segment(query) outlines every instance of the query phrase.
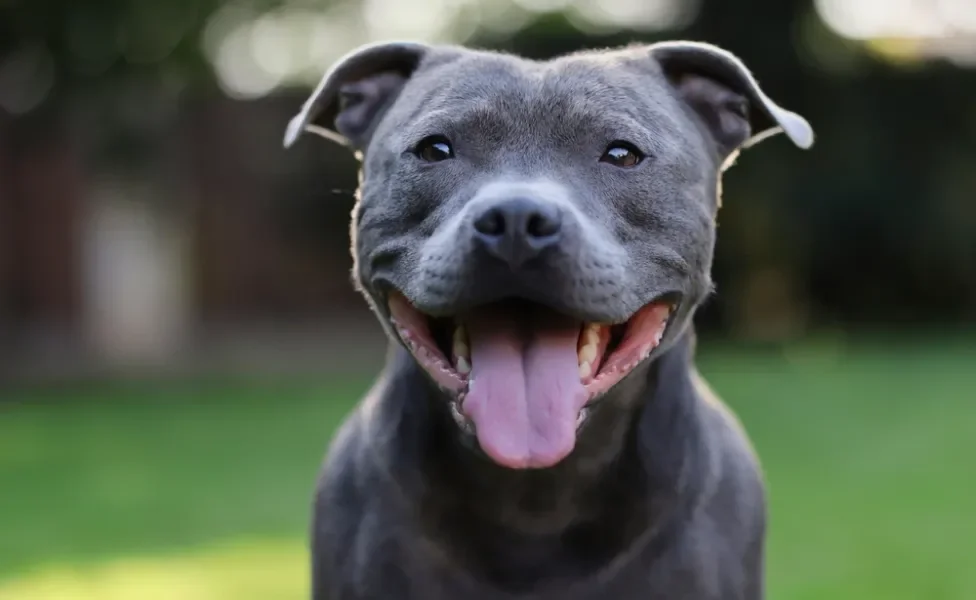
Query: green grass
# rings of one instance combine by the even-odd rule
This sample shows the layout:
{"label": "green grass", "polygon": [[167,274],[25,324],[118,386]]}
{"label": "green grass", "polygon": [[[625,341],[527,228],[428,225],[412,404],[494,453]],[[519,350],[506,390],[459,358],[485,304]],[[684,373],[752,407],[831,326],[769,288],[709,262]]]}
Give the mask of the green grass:
{"label": "green grass", "polygon": [[[0,600],[196,600],[303,599],[307,589],[305,533],[314,476],[330,434],[368,382],[296,381],[102,385],[5,394],[0,406]],[[706,377],[741,417],[763,461],[770,490],[769,597],[774,600],[901,600],[970,600],[976,597],[976,377],[976,350],[964,343],[951,346],[805,346],[781,352],[706,346],[701,363]]]}

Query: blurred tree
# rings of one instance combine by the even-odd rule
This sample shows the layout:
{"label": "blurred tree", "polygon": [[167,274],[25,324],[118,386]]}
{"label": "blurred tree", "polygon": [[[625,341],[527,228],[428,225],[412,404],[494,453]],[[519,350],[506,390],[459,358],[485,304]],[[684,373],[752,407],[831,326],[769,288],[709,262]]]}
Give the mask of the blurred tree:
{"label": "blurred tree", "polygon": [[160,132],[172,123],[176,91],[188,82],[206,76],[207,67],[199,53],[200,15],[212,10],[217,3],[207,0],[181,0],[165,3],[101,0],[82,3],[52,0],[36,2],[9,0],[0,4],[0,54],[6,67],[0,79],[7,88],[2,107],[15,114],[28,114],[27,123],[32,130],[39,121],[55,127],[67,125],[80,127],[85,134],[76,137],[89,145],[84,149],[89,160],[111,164],[138,164],[152,160],[159,145]]}

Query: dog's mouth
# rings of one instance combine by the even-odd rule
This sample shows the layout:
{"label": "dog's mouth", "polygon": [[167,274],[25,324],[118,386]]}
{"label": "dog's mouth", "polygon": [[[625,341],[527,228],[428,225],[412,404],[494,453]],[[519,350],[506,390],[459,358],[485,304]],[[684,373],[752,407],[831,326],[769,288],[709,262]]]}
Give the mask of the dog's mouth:
{"label": "dog's mouth", "polygon": [[476,433],[480,447],[497,463],[512,468],[545,468],[560,462],[575,447],[576,431],[586,417],[587,405],[617,384],[661,344],[677,301],[668,295],[646,305],[623,324],[586,323],[561,314],[543,305],[514,300],[488,304],[452,318],[434,318],[420,312],[402,295],[394,292],[389,298],[390,321],[413,356],[438,385],[452,395],[451,409],[459,425]]}

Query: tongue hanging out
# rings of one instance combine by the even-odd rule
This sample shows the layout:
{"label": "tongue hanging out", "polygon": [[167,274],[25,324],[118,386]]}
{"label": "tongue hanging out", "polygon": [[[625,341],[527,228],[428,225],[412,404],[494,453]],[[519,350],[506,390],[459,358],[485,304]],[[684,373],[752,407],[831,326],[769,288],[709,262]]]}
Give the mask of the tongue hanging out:
{"label": "tongue hanging out", "polygon": [[468,391],[462,409],[474,424],[480,447],[498,464],[512,468],[545,468],[557,464],[573,450],[576,439],[577,418],[588,396],[580,377],[577,348],[581,324],[562,317],[549,315],[528,325],[528,319],[496,311],[476,315],[467,322],[471,359]]}
{"label": "tongue hanging out", "polygon": [[440,388],[463,404],[451,404],[453,417],[466,430],[473,426],[481,448],[497,464],[511,468],[544,468],[554,466],[573,451],[580,414],[587,402],[611,389],[660,344],[674,305],[662,299],[645,305],[625,323],[612,326],[595,323],[584,324],[538,304],[502,302],[484,306],[459,319],[447,319],[454,332],[444,329],[444,320],[424,316],[404,296],[394,293],[389,300],[391,323],[416,360]]}

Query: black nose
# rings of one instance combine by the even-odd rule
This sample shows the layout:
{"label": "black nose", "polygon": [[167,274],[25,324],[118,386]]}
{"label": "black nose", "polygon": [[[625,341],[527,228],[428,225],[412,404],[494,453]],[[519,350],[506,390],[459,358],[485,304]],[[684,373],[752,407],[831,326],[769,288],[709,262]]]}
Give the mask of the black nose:
{"label": "black nose", "polygon": [[562,215],[558,207],[548,203],[525,198],[514,198],[495,203],[483,209],[475,218],[473,222],[474,234],[477,240],[489,253],[515,267],[537,256],[543,251],[559,242],[562,225]]}

